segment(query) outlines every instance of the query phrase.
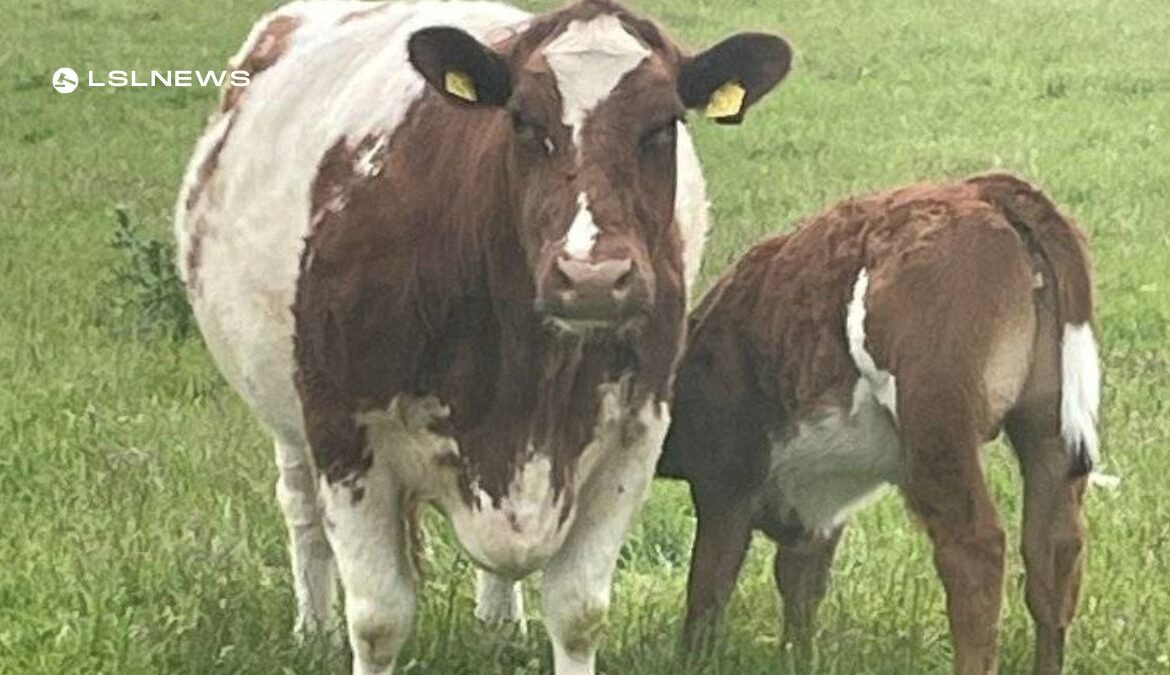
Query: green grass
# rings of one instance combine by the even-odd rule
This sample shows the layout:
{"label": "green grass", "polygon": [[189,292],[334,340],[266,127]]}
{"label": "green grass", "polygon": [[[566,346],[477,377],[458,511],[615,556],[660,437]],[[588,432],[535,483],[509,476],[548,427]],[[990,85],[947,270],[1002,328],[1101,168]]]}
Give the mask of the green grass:
{"label": "green grass", "polygon": [[[64,97],[49,89],[49,74],[61,64],[84,69],[219,68],[268,1],[32,0],[0,6],[0,524],[0,673],[344,673],[349,657],[325,644],[298,645],[288,636],[294,607],[268,443],[195,340],[180,341],[111,330],[109,285],[101,283],[119,255],[109,244],[119,203],[148,231],[165,238],[181,171],[216,94],[210,90],[82,90]],[[1091,544],[1081,610],[1073,632],[1068,667],[1074,673],[1170,673],[1170,501],[1164,498],[1170,461],[1170,74],[1166,43],[1170,22],[1163,0],[883,0],[702,0],[645,0],[638,4],[696,47],[738,29],[780,29],[800,51],[791,78],[737,130],[693,124],[708,174],[717,222],[704,272],[704,285],[754,240],[844,195],[909,181],[1003,167],[1034,177],[1092,233],[1096,257],[1100,332],[1107,377],[1103,430],[1108,469],[1125,478],[1118,492],[1093,491],[1086,500]],[[816,672],[921,673],[947,670],[949,654],[941,594],[925,540],[892,495],[856,519],[840,552],[832,589],[823,609]],[[658,485],[624,555],[600,669],[612,675],[686,672],[674,655],[691,535],[690,505],[679,485]],[[550,654],[538,620],[527,639],[510,640],[477,627],[472,617],[472,574],[438,518],[432,518],[428,576],[417,630],[400,663],[404,673],[536,673],[550,671]],[[725,641],[704,673],[790,672],[790,662],[778,645],[779,624],[767,544],[756,544],[733,600]],[[1012,546],[1001,637],[1001,668],[1020,673],[1028,664],[1032,632],[1020,590],[1022,567]],[[1018,476],[1008,453],[997,446],[986,456],[993,487],[1013,542],[1020,510]]]}

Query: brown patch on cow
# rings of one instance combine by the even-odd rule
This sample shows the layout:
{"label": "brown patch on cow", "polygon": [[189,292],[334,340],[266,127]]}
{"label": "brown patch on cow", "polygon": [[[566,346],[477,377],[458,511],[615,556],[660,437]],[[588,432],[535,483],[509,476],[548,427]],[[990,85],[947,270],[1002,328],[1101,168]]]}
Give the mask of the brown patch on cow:
{"label": "brown patch on cow", "polygon": [[197,169],[195,181],[187,194],[184,204],[189,218],[193,218],[185,263],[187,272],[187,291],[193,296],[198,296],[201,289],[199,275],[203,241],[206,235],[206,220],[201,214],[196,212],[196,208],[211,182],[218,166],[220,155],[231,133],[235,120],[234,115],[228,122],[222,134],[205,156]]}
{"label": "brown patch on cow", "polygon": [[[470,505],[476,486],[498,504],[530,446],[552,459],[554,489],[572,504],[571,480],[576,461],[595,433],[603,384],[625,381],[621,406],[632,413],[650,402],[670,399],[674,365],[682,349],[685,303],[680,234],[674,220],[674,136],[664,137],[662,152],[639,150],[638,138],[653,125],[670,125],[681,112],[671,78],[681,53],[648,22],[638,21],[612,3],[591,0],[541,19],[507,43],[508,57],[526,64],[546,40],[573,20],[616,10],[645,43],[661,47],[653,66],[630,75],[613,98],[595,110],[583,132],[589,147],[577,167],[551,74],[538,72],[522,82],[515,102],[553,135],[563,153],[542,160],[543,145],[517,146],[507,109],[455,105],[428,88],[389,139],[338,140],[321,160],[312,190],[312,229],[306,240],[294,304],[296,377],[315,463],[331,483],[366,471],[372,458],[356,413],[387,408],[397,396],[434,396],[451,410],[432,430],[458,442],[459,454],[438,459],[445,466],[455,463],[460,490]],[[582,186],[588,186],[599,229],[598,255],[630,255],[654,284],[654,307],[626,330],[586,337],[559,334],[535,308],[536,281],[545,242],[560,244]],[[376,150],[377,172],[362,171],[362,157]]]}
{"label": "brown patch on cow", "polygon": [[[1071,459],[1060,438],[1060,329],[1065,324],[1092,320],[1091,272],[1083,233],[1036,188],[1008,174],[990,174],[955,183],[917,185],[842,202],[805,221],[796,231],[759,243],[728,271],[692,314],[689,343],[679,368],[675,411],[658,473],[689,480],[700,520],[688,598],[688,631],[723,605],[734,584],[753,527],[783,541],[803,525],[756,509],[755,502],[770,471],[771,438],[789,436],[827,410],[850,411],[858,373],[847,344],[846,317],[859,271],[868,271],[864,349],[897,380],[897,432],[905,460],[903,494],[934,543],[936,567],[947,591],[957,673],[993,670],[1003,568],[1004,537],[979,467],[978,447],[1006,424],[1023,463],[1029,503],[1050,499],[1063,532],[1054,535],[1042,515],[1033,516],[1025,527],[1039,557],[1054,538],[1065,537],[1079,546],[1079,477],[1065,478]],[[1070,556],[1065,577],[1053,581],[1050,564],[1036,559],[1028,574],[1044,577],[1028,593],[1057,603],[1079,585],[1078,557]],[[825,574],[832,552],[813,561],[801,574]],[[1063,638],[1044,645],[1044,650],[1063,650]],[[1036,615],[1042,637],[1049,619]]]}
{"label": "brown patch on cow", "polygon": [[[291,45],[293,35],[302,22],[302,18],[294,16],[276,16],[267,23],[256,40],[251,50],[247,53],[239,64],[235,64],[235,69],[247,72],[253,82],[258,75],[278,62]],[[228,83],[223,93],[220,109],[225,113],[235,109],[246,92],[247,88]]]}
{"label": "brown patch on cow", "polygon": [[337,23],[344,24],[363,19],[381,12],[391,7],[397,6],[392,1],[379,4],[371,3],[370,7],[364,8],[344,15]]}

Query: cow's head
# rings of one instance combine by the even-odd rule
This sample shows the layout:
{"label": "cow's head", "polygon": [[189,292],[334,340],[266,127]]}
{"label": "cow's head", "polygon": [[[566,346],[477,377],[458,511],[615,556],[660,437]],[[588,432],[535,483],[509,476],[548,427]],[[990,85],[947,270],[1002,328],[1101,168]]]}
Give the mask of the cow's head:
{"label": "cow's head", "polygon": [[792,56],[788,44],[777,36],[753,33],[736,34],[702,53],[686,56],[651,23],[606,0],[585,0],[559,12],[535,19],[503,41],[489,46],[457,28],[439,27],[417,31],[409,41],[410,61],[430,85],[460,106],[498,108],[508,146],[507,174],[518,232],[533,277],[536,310],[570,330],[626,328],[637,323],[669,289],[682,296],[681,236],[674,221],[677,134],[687,109],[705,109],[707,116],[724,123],[739,123],[749,107],[773,88],[787,73]]}

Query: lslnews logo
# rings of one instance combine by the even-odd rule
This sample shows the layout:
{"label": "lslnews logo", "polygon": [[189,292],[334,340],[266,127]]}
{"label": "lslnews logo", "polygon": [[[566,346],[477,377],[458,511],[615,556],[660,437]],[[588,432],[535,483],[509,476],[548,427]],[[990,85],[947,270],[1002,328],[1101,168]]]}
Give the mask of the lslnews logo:
{"label": "lslnews logo", "polygon": [[[116,70],[107,71],[103,76],[92,71],[87,71],[87,76],[84,83],[87,88],[100,88],[104,87],[119,88],[138,88],[205,87],[212,86],[219,88],[229,84],[234,87],[245,87],[249,85],[251,75],[248,71],[234,70],[230,71],[152,70],[145,77],[136,71]],[[62,94],[70,94],[82,85],[82,79],[75,70],[69,67],[62,67],[55,70],[50,81],[53,89]]]}

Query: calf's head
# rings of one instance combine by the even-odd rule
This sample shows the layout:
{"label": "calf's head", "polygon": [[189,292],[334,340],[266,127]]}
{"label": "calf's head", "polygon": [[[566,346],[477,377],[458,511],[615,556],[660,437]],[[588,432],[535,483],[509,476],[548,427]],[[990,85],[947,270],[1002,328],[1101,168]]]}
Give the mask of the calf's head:
{"label": "calf's head", "polygon": [[700,108],[719,123],[739,123],[747,109],[786,76],[792,53],[783,38],[754,32],[736,35],[697,55],[685,55],[651,23],[606,0],[584,0],[561,11],[534,19],[491,46],[454,27],[435,27],[417,31],[409,41],[410,62],[429,84],[459,106],[495,108],[507,147],[505,172],[514,223],[532,278],[535,310],[570,332],[634,329],[664,293],[684,294],[680,234],[674,215],[678,134],[687,110]]}

